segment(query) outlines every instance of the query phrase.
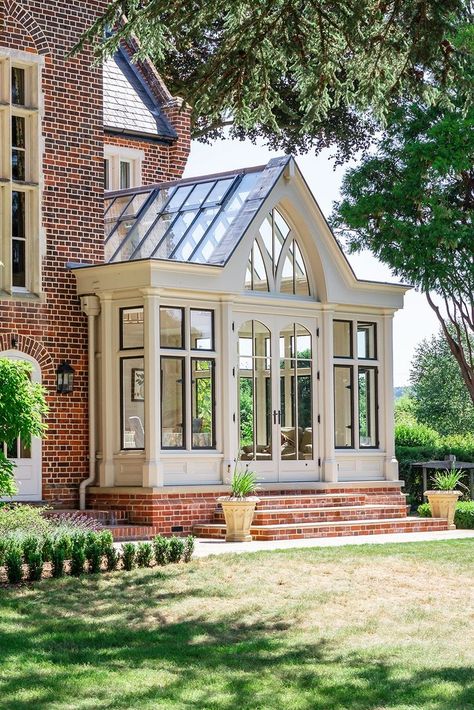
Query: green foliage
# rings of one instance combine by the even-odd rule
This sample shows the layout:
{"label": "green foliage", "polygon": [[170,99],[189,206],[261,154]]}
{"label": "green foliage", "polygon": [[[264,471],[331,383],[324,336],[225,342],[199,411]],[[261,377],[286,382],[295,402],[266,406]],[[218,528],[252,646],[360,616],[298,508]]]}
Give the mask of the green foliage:
{"label": "green foliage", "polygon": [[[454,81],[470,47],[469,39],[464,40],[464,55],[448,41],[449,53],[441,41],[452,37],[452,26],[466,15],[464,2],[456,0],[425,4],[415,0],[405,0],[387,5],[376,0],[306,3],[295,0],[274,0],[265,3],[241,0],[189,4],[174,0],[147,0],[114,0],[81,42],[93,40],[97,56],[113,53],[123,37],[138,37],[143,54],[151,56],[173,95],[181,96],[192,109],[192,129],[195,137],[208,140],[223,136],[227,125],[233,138],[265,138],[272,148],[307,151],[313,146],[318,150],[337,143],[341,157],[351,157],[354,151],[366,146],[377,125],[368,116],[370,108],[377,117],[385,116],[388,105],[399,96],[423,94],[432,97],[441,91],[434,86],[438,77],[440,85]],[[112,36],[107,29],[118,25],[120,29]]]}
{"label": "green foliage", "polygon": [[422,447],[439,447],[441,439],[438,433],[426,425],[416,422],[411,424],[405,423],[396,424],[395,429],[395,438],[396,442],[399,446]]}
{"label": "green foliage", "polygon": [[86,544],[86,535],[81,532],[77,532],[72,538],[70,572],[74,576],[79,576],[83,574],[85,570],[86,556],[85,548]]}
{"label": "green foliage", "polygon": [[53,538],[49,533],[43,537],[42,542],[42,556],[44,561],[51,561],[52,557],[53,545]]}
{"label": "green foliage", "polygon": [[188,535],[185,539],[184,544],[184,548],[182,558],[183,562],[188,563],[191,561],[195,546],[195,537],[192,535]]}
{"label": "green foliage", "polygon": [[[464,101],[465,84],[474,85],[472,54],[459,80],[449,92],[449,101],[434,104],[420,99],[411,103],[403,102],[389,113],[387,127],[378,141],[376,153],[366,153],[360,164],[346,173],[342,187],[342,198],[331,221],[352,252],[368,248],[400,278],[414,285],[425,294],[442,327],[444,336],[456,360],[465,385],[474,404],[474,359],[466,338],[474,338],[474,248],[473,244],[474,184],[474,104],[466,107]],[[432,292],[438,295],[444,306],[441,310]],[[469,33],[472,53],[474,30]],[[466,38],[452,39],[463,43]]]}
{"label": "green foliage", "polygon": [[27,562],[28,566],[28,580],[32,582],[41,580],[43,569],[44,563],[41,552],[38,547],[35,551],[31,551],[28,558]]}
{"label": "green foliage", "polygon": [[131,571],[135,567],[136,559],[136,548],[134,543],[130,542],[125,542],[122,546],[122,556],[123,568],[127,571]]}
{"label": "green foliage", "polygon": [[232,497],[241,498],[251,495],[258,490],[259,486],[257,482],[257,474],[247,469],[238,472],[236,464],[231,484],[231,493]]}
{"label": "green foliage", "polygon": [[107,571],[116,571],[120,560],[120,554],[118,550],[112,545],[106,549],[105,552]]}
{"label": "green foliage", "polygon": [[152,563],[153,559],[153,548],[150,542],[139,542],[137,548],[136,558],[138,567],[150,567]]}
{"label": "green foliage", "polygon": [[154,539],[153,544],[155,559],[157,565],[164,566],[170,561],[169,557],[170,549],[170,539],[158,534]]}
{"label": "green foliage", "polygon": [[4,563],[6,550],[7,550],[9,542],[6,538],[0,538],[0,565],[1,567]]}
{"label": "green foliage", "polygon": [[417,423],[415,412],[415,403],[411,395],[407,393],[405,393],[395,400],[394,410],[395,420],[395,424],[402,424],[412,426]]}
{"label": "green foliage", "polygon": [[102,555],[103,551],[103,543],[100,534],[96,532],[90,532],[86,534],[85,548],[85,552],[88,563],[88,568],[90,573],[95,574],[99,573],[101,568]]}
{"label": "green foliage", "polygon": [[[417,420],[435,429],[442,435],[465,434],[474,432],[474,406],[460,373],[459,366],[451,351],[442,331],[428,339],[423,340],[416,348],[412,362],[410,376],[412,386],[413,406],[413,412]],[[474,351],[474,337],[472,337],[470,346]]]}
{"label": "green foliage", "polygon": [[[454,521],[455,524],[458,529],[474,529],[474,501],[459,501],[456,506]],[[420,517],[431,517],[431,509],[429,503],[422,503],[417,510]]]}
{"label": "green foliage", "polygon": [[66,540],[65,536],[56,539],[53,545],[51,553],[52,575],[55,578],[61,578],[64,574],[64,561],[70,556],[72,549],[72,543],[70,539]]}
{"label": "green foliage", "polygon": [[464,477],[464,471],[460,470],[456,470],[453,465],[450,470],[440,471],[441,470],[436,471],[432,478],[435,490],[448,491],[452,491],[459,485],[463,486],[461,482]]}
{"label": "green foliage", "polygon": [[185,543],[184,539],[179,537],[174,536],[169,539],[169,563],[178,563],[181,559],[183,555],[185,547]]}
{"label": "green foliage", "polygon": [[[47,412],[45,397],[45,391],[40,384],[32,382],[30,377],[32,368],[29,363],[0,358],[0,442],[4,442],[10,447],[15,446],[18,439],[29,445],[31,441],[31,437],[43,435],[46,429],[43,419]],[[0,496],[12,496],[18,491],[13,478],[13,465],[7,459],[2,451],[0,451]]]}
{"label": "green foliage", "polygon": [[14,540],[10,540],[5,553],[5,564],[8,580],[10,584],[16,584],[22,581],[22,565],[23,561],[22,554],[22,550],[20,544]]}
{"label": "green foliage", "polygon": [[102,554],[105,555],[109,549],[113,546],[114,541],[113,536],[110,530],[102,530],[98,533],[100,538],[101,550]]}
{"label": "green foliage", "polygon": [[34,536],[28,536],[23,539],[21,543],[22,547],[22,552],[26,563],[28,564],[31,556],[36,554],[40,548],[40,541],[38,537]]}
{"label": "green foliage", "polygon": [[32,506],[24,504],[9,503],[7,504],[0,504],[0,536],[4,536],[16,531],[22,530],[27,534],[34,534],[39,535],[46,534],[50,527],[48,520],[42,515],[46,508],[37,506]]}
{"label": "green foliage", "polygon": [[240,439],[241,447],[247,446],[251,446],[253,442],[253,409],[252,382],[251,378],[247,378],[241,377],[239,381],[240,394],[239,395],[240,427]]}

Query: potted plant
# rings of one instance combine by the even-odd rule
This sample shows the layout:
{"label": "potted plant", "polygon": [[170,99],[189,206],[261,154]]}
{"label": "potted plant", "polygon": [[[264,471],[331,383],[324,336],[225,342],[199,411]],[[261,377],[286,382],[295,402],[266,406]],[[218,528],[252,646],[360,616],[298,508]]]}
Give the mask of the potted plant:
{"label": "potted plant", "polygon": [[238,460],[235,467],[231,484],[231,492],[229,496],[220,497],[218,500],[221,504],[226,522],[226,542],[244,542],[251,541],[250,528],[252,521],[255,508],[260,498],[252,495],[259,488],[256,473],[248,470],[247,468],[243,471],[238,471]]}
{"label": "potted plant", "polygon": [[448,520],[448,529],[455,529],[454,518],[457,502],[462,493],[460,490],[455,490],[457,486],[466,487],[460,482],[465,472],[455,469],[454,462],[450,470],[438,471],[433,478],[435,490],[429,490],[425,492],[431,509],[432,518],[439,518]]}

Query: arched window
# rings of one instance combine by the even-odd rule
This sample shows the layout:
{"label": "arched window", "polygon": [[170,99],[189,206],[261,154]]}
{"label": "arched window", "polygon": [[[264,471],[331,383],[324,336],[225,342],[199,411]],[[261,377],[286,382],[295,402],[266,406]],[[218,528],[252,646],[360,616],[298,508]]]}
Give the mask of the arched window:
{"label": "arched window", "polygon": [[261,225],[251,250],[247,267],[245,282],[246,290],[269,291],[301,296],[310,296],[310,292],[307,268],[295,235],[288,224],[279,211],[275,208],[266,216]]}

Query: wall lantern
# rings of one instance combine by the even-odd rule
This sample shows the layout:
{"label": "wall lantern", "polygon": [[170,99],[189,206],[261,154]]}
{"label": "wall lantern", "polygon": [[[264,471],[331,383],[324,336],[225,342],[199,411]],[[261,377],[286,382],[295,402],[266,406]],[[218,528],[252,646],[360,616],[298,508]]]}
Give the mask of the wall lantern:
{"label": "wall lantern", "polygon": [[74,370],[69,363],[69,361],[63,361],[58,367],[56,371],[56,375],[57,393],[69,393],[73,391],[74,383]]}

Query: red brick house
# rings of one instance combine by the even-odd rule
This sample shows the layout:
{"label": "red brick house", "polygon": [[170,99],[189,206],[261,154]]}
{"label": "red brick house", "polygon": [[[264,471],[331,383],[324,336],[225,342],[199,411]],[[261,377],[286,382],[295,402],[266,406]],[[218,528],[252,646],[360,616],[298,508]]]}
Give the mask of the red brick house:
{"label": "red brick house", "polygon": [[[0,263],[0,352],[28,359],[35,365],[35,375],[47,387],[49,408],[47,439],[33,443],[33,451],[8,452],[17,460],[17,476],[21,484],[20,500],[42,499],[66,506],[78,505],[78,483],[88,475],[87,390],[87,317],[81,310],[73,274],[67,269],[67,262],[101,263],[104,257],[103,246],[104,223],[103,214],[104,179],[107,188],[130,187],[182,176],[190,145],[188,119],[150,64],[132,65],[128,59],[134,48],[124,48],[102,69],[94,66],[88,49],[71,59],[67,54],[107,4],[106,0],[0,0]],[[56,392],[56,369],[66,359],[75,370],[74,391],[67,396]]]}
{"label": "red brick house", "polygon": [[[215,497],[228,490],[235,459],[250,463],[262,483],[263,500],[256,514],[253,535],[266,539],[446,528],[445,521],[407,519],[394,447],[392,314],[402,306],[406,286],[357,280],[292,157],[285,156],[258,167],[183,180],[182,176],[190,148],[189,116],[147,61],[131,62],[136,47],[125,45],[99,69],[87,49],[71,59],[70,50],[107,4],[105,0],[0,0],[0,356],[31,361],[34,377],[46,387],[49,405],[47,438],[26,448],[20,442],[6,453],[15,461],[20,500],[43,500],[59,507],[87,506],[139,526],[121,533],[139,536],[176,532],[223,536],[223,521]],[[72,390],[64,382],[72,369],[75,378]]]}

